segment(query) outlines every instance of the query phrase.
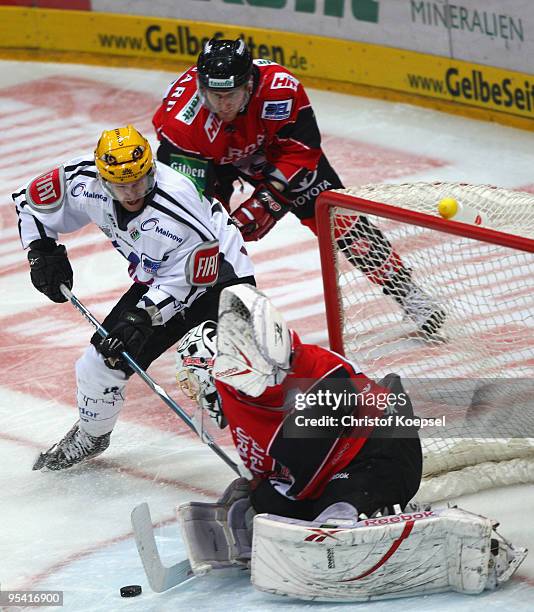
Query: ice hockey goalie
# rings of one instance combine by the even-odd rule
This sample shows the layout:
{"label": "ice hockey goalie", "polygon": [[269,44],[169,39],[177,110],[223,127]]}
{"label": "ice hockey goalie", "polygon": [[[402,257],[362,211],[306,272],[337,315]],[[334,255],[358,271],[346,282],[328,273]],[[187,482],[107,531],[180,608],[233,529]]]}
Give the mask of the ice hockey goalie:
{"label": "ice hockey goalie", "polygon": [[[385,430],[368,435],[357,454],[325,475],[322,486],[310,487],[327,468],[331,456],[351,447],[354,439],[335,429],[335,440],[328,439],[320,446],[312,436],[295,438],[287,427],[294,412],[292,400],[276,410],[272,394],[278,388],[282,394],[293,380],[307,380],[308,395],[324,379],[323,373],[351,367],[327,350],[297,344],[280,314],[263,294],[253,287],[242,285],[225,289],[221,297],[216,347],[214,343],[215,324],[202,323],[189,350],[187,337],[177,347],[179,370],[185,368],[197,382],[194,386],[208,401],[210,416],[221,410],[232,431],[238,431],[233,443],[255,478],[234,480],[216,504],[193,502],[178,507],[178,516],[192,572],[197,575],[234,568],[251,569],[252,584],[261,591],[308,600],[352,602],[430,594],[450,590],[473,595],[507,582],[524,558],[527,550],[516,548],[494,530],[496,526],[490,519],[453,507],[419,507],[410,503],[419,483],[420,469],[417,459],[420,448],[417,432],[395,432],[401,437],[387,436]],[[404,409],[411,405],[398,376],[390,374],[377,384],[392,391],[390,401],[401,411],[401,393],[405,400]],[[302,371],[303,355],[315,365],[314,377],[294,374]],[[375,383],[356,373],[348,382],[364,380],[370,394]],[[401,467],[407,455],[414,459],[404,471]],[[255,443],[242,444],[245,434]],[[237,390],[228,401],[229,387]],[[255,416],[258,424],[254,429],[251,424]],[[210,382],[210,368],[216,385]]]}

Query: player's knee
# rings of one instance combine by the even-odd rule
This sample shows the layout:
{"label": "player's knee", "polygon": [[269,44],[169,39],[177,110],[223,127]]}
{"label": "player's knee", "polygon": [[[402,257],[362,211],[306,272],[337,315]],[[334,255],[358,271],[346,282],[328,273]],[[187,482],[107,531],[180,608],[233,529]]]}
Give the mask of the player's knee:
{"label": "player's knee", "polygon": [[77,361],[75,365],[76,376],[78,383],[85,380],[102,382],[106,384],[110,383],[117,384],[117,382],[124,383],[127,377],[124,371],[118,370],[112,370],[106,366],[103,356],[99,353],[94,345],[90,344],[85,350],[81,357]]}

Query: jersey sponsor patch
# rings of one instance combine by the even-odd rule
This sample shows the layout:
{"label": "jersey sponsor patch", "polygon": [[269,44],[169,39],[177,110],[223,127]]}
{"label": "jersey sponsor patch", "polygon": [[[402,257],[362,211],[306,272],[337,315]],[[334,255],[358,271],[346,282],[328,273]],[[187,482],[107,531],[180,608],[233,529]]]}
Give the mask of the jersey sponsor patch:
{"label": "jersey sponsor patch", "polygon": [[60,209],[63,204],[65,193],[65,176],[63,167],[61,166],[39,176],[31,182],[26,191],[26,197],[29,205],[34,211],[39,212],[52,213]]}
{"label": "jersey sponsor patch", "polygon": [[160,218],[152,217],[143,221],[140,226],[141,231],[146,232],[153,232],[160,236],[168,238],[180,244],[183,242],[183,238],[167,228],[161,225],[160,224]]}
{"label": "jersey sponsor patch", "polygon": [[211,241],[203,243],[197,247],[190,253],[186,267],[186,274],[189,284],[196,286],[210,286],[215,284],[218,278],[219,266],[219,241]]}
{"label": "jersey sponsor patch", "polygon": [[208,161],[191,157],[182,154],[170,153],[170,167],[179,172],[187,176],[195,185],[200,195],[203,195],[207,185],[207,175],[209,163]]}
{"label": "jersey sponsor patch", "polygon": [[214,113],[210,113],[205,123],[204,128],[210,142],[213,142],[219,132],[223,122]]}
{"label": "jersey sponsor patch", "polygon": [[177,120],[186,124],[191,125],[199,112],[202,106],[199,95],[198,93],[195,93],[185,106],[175,115]]}
{"label": "jersey sponsor patch", "polygon": [[271,89],[291,89],[295,91],[298,89],[299,82],[294,76],[287,73],[281,72],[277,72],[274,76],[271,85]]}
{"label": "jersey sponsor patch", "polygon": [[287,100],[271,101],[265,101],[263,104],[261,118],[272,120],[284,120],[290,117],[293,102],[292,98]]}

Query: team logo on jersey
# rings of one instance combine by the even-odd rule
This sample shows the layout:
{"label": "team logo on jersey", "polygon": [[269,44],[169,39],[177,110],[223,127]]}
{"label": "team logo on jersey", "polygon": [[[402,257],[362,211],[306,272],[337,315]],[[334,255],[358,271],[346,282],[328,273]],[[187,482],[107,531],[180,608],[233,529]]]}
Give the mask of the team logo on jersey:
{"label": "team logo on jersey", "polygon": [[205,123],[204,128],[210,142],[214,141],[221,128],[223,121],[218,118],[214,113],[210,113]]}
{"label": "team logo on jersey", "polygon": [[86,183],[79,183],[73,187],[70,192],[73,197],[77,197],[81,195],[84,191],[86,187]]}
{"label": "team logo on jersey", "polygon": [[137,228],[134,228],[130,230],[129,234],[133,241],[134,241],[138,240],[141,236],[141,235]]}
{"label": "team logo on jersey", "polygon": [[271,84],[271,89],[279,89],[286,88],[291,89],[295,91],[298,89],[299,81],[293,76],[287,73],[281,72],[277,72],[274,76],[273,80]]}
{"label": "team logo on jersey", "polygon": [[265,101],[263,104],[261,118],[273,120],[284,120],[290,117],[293,102],[292,98],[287,100],[273,101]]}
{"label": "team logo on jersey", "polygon": [[141,258],[141,265],[144,271],[150,274],[155,274],[160,267],[163,261],[154,259],[148,256],[144,253],[142,253]]}
{"label": "team logo on jersey", "polygon": [[218,278],[219,266],[219,245],[218,241],[212,241],[203,243],[197,247],[190,253],[186,267],[186,276],[189,283],[194,286],[210,286],[215,284]]}
{"label": "team logo on jersey", "polygon": [[37,212],[52,213],[60,209],[63,203],[65,192],[64,188],[65,184],[65,176],[63,167],[59,167],[41,175],[31,182],[26,191],[26,196],[28,203],[33,210]]}
{"label": "team logo on jersey", "polygon": [[190,126],[199,112],[202,106],[198,92],[193,95],[193,96],[185,106],[176,114],[176,119]]}

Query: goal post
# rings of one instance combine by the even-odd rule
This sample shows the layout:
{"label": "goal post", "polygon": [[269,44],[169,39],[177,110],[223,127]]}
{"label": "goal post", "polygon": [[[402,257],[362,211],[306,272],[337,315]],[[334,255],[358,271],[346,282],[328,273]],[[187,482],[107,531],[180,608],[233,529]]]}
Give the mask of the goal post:
{"label": "goal post", "polygon": [[[392,370],[403,376],[417,412],[422,416],[445,417],[446,425],[421,431],[424,455],[424,481],[419,498],[428,502],[499,485],[534,481],[534,195],[487,186],[452,183],[417,183],[397,185],[379,184],[325,192],[319,198],[316,212],[330,348],[356,362],[360,369],[376,380]],[[361,214],[380,230],[409,271],[414,284],[446,313],[445,323],[436,335],[424,338],[404,315],[399,305],[351,263],[350,242],[338,238]],[[440,218],[437,204],[445,197],[457,199],[481,212],[490,227],[481,227]],[[386,248],[378,244],[369,236],[370,248]]]}

